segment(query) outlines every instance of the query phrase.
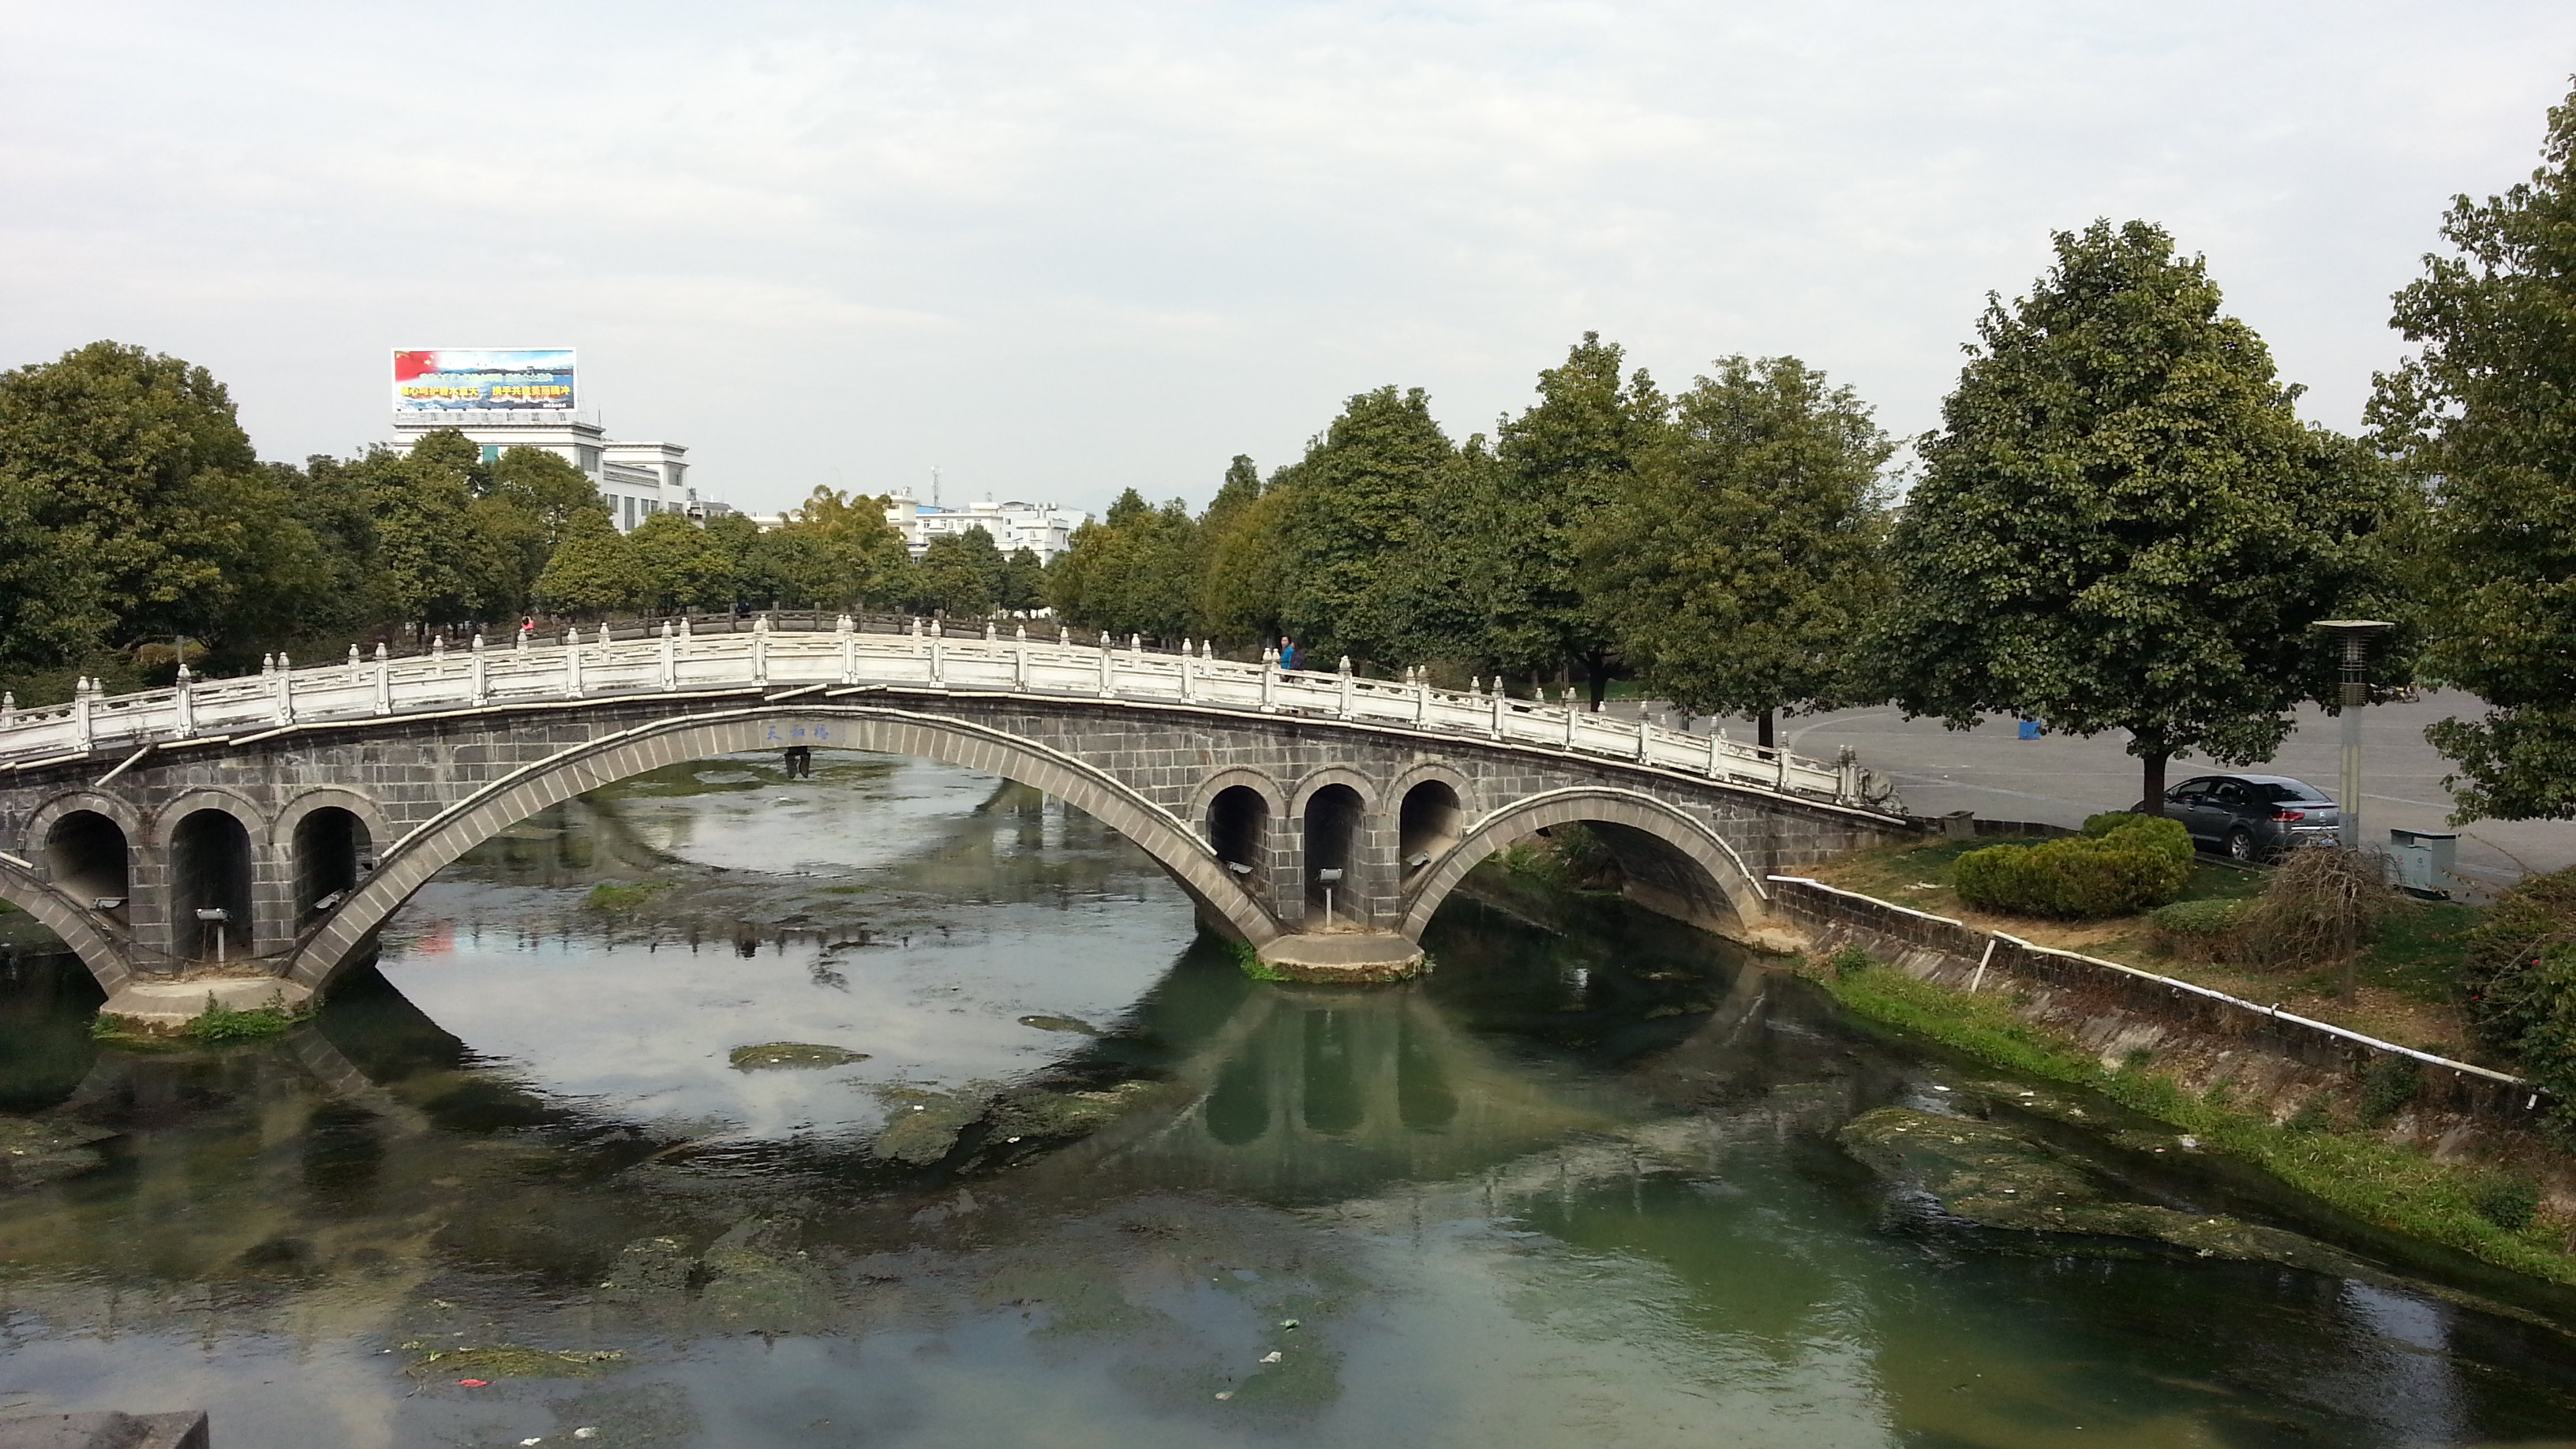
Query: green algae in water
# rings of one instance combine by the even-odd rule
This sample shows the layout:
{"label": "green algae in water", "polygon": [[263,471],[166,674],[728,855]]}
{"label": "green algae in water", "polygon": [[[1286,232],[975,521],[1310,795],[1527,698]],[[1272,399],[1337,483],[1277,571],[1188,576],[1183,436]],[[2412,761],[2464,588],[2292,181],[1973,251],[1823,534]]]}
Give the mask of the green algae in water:
{"label": "green algae in water", "polygon": [[1099,1029],[1077,1018],[1049,1015],[1025,1015],[1017,1018],[1018,1024],[1046,1031],[1098,1037],[1103,1034]]}
{"label": "green algae in water", "polygon": [[[411,1364],[408,1371],[420,1377],[533,1378],[595,1378],[622,1368],[623,1352],[613,1350],[553,1351],[505,1343],[428,1351]],[[418,1341],[403,1344],[404,1350],[417,1352],[427,1345]]]}
{"label": "green algae in water", "polygon": [[781,1069],[813,1069],[840,1066],[867,1060],[868,1054],[830,1045],[788,1042],[775,1042],[740,1046],[729,1052],[728,1060],[735,1069],[745,1071]]}

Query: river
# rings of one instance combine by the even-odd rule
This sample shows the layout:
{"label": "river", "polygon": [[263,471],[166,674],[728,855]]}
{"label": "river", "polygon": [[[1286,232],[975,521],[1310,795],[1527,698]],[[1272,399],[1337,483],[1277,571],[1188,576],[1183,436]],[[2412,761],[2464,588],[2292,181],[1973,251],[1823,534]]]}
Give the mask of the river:
{"label": "river", "polygon": [[1560,900],[1540,915],[1461,895],[1432,928],[1433,974],[1407,986],[1353,992],[1248,981],[1146,857],[1094,822],[1018,786],[917,761],[838,753],[791,781],[770,757],[709,760],[629,781],[531,819],[441,875],[388,928],[380,959],[284,1039],[146,1052],[92,1043],[93,992],[57,959],[22,963],[0,991],[0,1103],[21,1163],[0,1208],[0,1415],[97,1408],[210,1410],[217,1449],[251,1446],[1622,1446],[2360,1446],[2576,1443],[2576,1341],[2549,1325],[2565,1303],[2374,1235],[2230,1165],[2138,1145],[2162,1134],[2095,1102],[2099,1134],[2068,1146],[2142,1200],[2297,1230],[2387,1269],[2354,1276],[1968,1228],[1861,1165],[1835,1134],[1873,1109],[2011,1117],[2014,1084],[1860,1025],[1785,971],[1616,901]]}

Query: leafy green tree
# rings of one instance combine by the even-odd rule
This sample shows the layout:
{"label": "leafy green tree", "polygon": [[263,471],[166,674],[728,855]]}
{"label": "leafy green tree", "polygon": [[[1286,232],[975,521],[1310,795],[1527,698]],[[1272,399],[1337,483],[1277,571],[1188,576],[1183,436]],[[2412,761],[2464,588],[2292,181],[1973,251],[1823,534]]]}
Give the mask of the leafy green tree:
{"label": "leafy green tree", "polygon": [[1609,643],[1654,693],[1697,713],[1754,715],[1761,746],[1773,746],[1775,711],[1838,706],[1852,699],[1851,653],[1867,602],[1880,595],[1885,498],[1879,474],[1894,448],[1855,394],[1790,356],[1753,361],[1733,355],[1676,400],[1675,424],[1622,479],[1614,500],[1581,535],[1583,608],[1565,612],[1605,621]]}
{"label": "leafy green tree", "polygon": [[1400,645],[1401,621],[1383,585],[1414,541],[1422,521],[1422,507],[1435,476],[1456,452],[1430,412],[1427,394],[1418,388],[1402,392],[1391,385],[1354,396],[1284,480],[1289,497],[1279,612],[1285,631],[1297,637],[1310,658],[1322,663],[1341,653],[1387,662]]}
{"label": "leafy green tree", "polygon": [[693,609],[730,607],[735,600],[736,569],[726,549],[684,514],[668,511],[651,514],[626,537],[641,585],[637,601],[649,614],[666,615]]}
{"label": "leafy green tree", "polygon": [[1027,614],[1045,606],[1046,568],[1034,550],[1024,546],[1014,550],[1005,561],[996,594],[997,607],[1011,614]]}
{"label": "leafy green tree", "polygon": [[578,510],[567,518],[563,540],[550,558],[535,587],[535,597],[549,611],[590,619],[636,607],[648,594],[648,584],[630,538],[619,534],[606,508]]}
{"label": "leafy green tree", "polygon": [[258,465],[225,389],[202,368],[136,347],[98,341],[51,362],[0,374],[0,620],[0,672],[79,661],[147,639],[222,637],[242,618],[272,617],[279,601],[309,597],[318,546],[297,518],[283,478]]}
{"label": "leafy green tree", "polygon": [[405,456],[380,448],[353,469],[367,490],[375,542],[371,563],[383,617],[409,624],[436,624],[465,620],[475,611],[478,582],[488,587],[490,576],[480,574],[471,515],[479,450],[453,429],[425,434]]}
{"label": "leafy green tree", "polygon": [[882,496],[846,495],[826,487],[817,487],[782,530],[799,536],[776,546],[775,555],[796,569],[813,605],[821,607],[895,606],[906,602],[915,591],[915,568],[904,537],[887,518],[888,500]]}
{"label": "leafy green tree", "polygon": [[1387,650],[1410,664],[1443,661],[1478,673],[1497,662],[1495,598],[1506,545],[1500,525],[1506,471],[1479,435],[1472,435],[1455,455],[1434,469],[1425,489],[1413,543],[1393,560],[1378,586],[1378,612],[1387,622]]}
{"label": "leafy green tree", "polygon": [[1282,606],[1287,587],[1286,529],[1294,494],[1275,477],[1270,486],[1250,501],[1221,513],[1213,504],[1202,524],[1202,559],[1192,599],[1192,622],[1198,634],[1236,645],[1262,645],[1282,633]]}
{"label": "leafy green tree", "polygon": [[1623,350],[1587,331],[1559,367],[1541,371],[1538,402],[1499,428],[1495,499],[1486,513],[1456,523],[1480,532],[1478,593],[1486,623],[1484,652],[1513,672],[1579,665],[1596,710],[1616,664],[1616,635],[1582,588],[1581,537],[1584,529],[1619,496],[1644,454],[1662,439],[1668,404],[1644,369],[1622,377]]}
{"label": "leafy green tree", "polygon": [[2490,708],[2481,720],[2445,719],[2426,733],[2466,776],[2453,784],[2459,824],[2482,817],[2521,819],[2576,817],[2576,613],[2576,94],[2549,112],[2544,164],[2529,180],[2481,203],[2457,196],[2442,226],[2455,255],[2427,257],[2425,274],[2397,295],[2394,325],[2423,350],[2378,383],[2369,415],[2381,445],[2432,486],[2422,597],[2429,602],[2429,642],[2420,663],[2429,675],[2480,694]]}
{"label": "leafy green tree", "polygon": [[1992,298],[1959,385],[1944,403],[1944,427],[1917,445],[1925,467],[1891,539],[1888,604],[1872,650],[1899,705],[1966,729],[1985,711],[2021,711],[2066,734],[2127,730],[2151,810],[2161,809],[2167,761],[2191,749],[2234,764],[2267,759],[2288,732],[2290,707],[2323,696],[2335,676],[2328,650],[2309,625],[2370,601],[2382,584],[2371,535],[2395,504],[2389,475],[2349,440],[2301,425],[2260,336],[2230,316],[2201,259],[2179,259],[2163,229],[2137,221],[2055,235],[2056,266],[2011,309]]}
{"label": "leafy green tree", "polygon": [[1199,584],[1199,531],[1180,499],[1156,509],[1129,487],[1102,517],[1076,530],[1068,549],[1048,575],[1048,599],[1061,617],[1077,626],[1175,640],[1190,631],[1192,606]]}
{"label": "leafy green tree", "polygon": [[958,618],[984,616],[994,608],[1005,564],[989,532],[978,525],[956,534],[941,535],[928,541],[917,579],[918,600],[926,610]]}

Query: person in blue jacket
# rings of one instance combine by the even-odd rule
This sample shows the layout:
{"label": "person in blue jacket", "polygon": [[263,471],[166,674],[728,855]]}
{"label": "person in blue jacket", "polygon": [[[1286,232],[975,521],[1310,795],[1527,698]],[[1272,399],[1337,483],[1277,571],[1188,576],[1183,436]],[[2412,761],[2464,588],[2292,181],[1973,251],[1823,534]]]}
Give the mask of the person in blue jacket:
{"label": "person in blue jacket", "polygon": [[1284,635],[1280,638],[1279,657],[1279,667],[1283,672],[1295,669],[1296,648],[1291,638]]}

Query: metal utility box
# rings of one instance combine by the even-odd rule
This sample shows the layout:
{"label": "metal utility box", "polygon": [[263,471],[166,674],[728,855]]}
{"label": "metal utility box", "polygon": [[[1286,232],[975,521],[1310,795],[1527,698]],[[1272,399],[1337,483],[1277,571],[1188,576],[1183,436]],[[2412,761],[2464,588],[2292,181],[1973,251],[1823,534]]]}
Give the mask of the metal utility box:
{"label": "metal utility box", "polygon": [[2447,899],[2454,893],[2455,883],[2452,876],[2458,838],[2458,833],[2394,829],[2390,831],[2390,853],[2399,887],[2410,894],[2426,898]]}

